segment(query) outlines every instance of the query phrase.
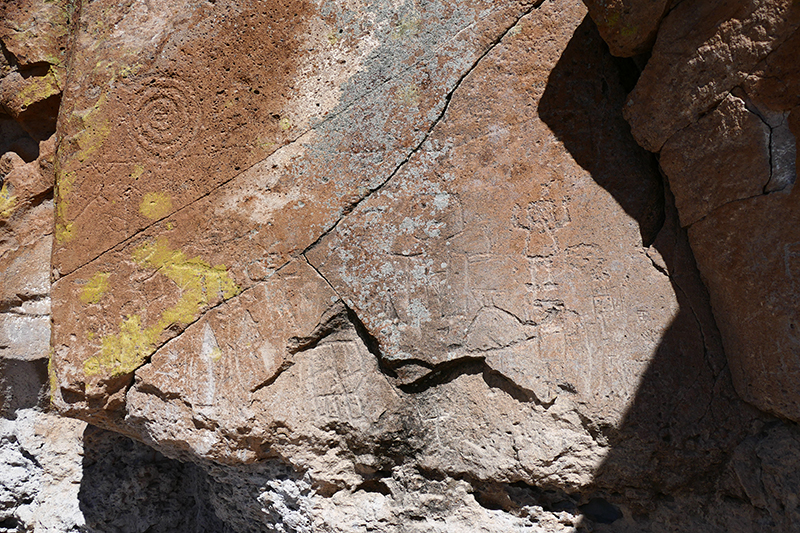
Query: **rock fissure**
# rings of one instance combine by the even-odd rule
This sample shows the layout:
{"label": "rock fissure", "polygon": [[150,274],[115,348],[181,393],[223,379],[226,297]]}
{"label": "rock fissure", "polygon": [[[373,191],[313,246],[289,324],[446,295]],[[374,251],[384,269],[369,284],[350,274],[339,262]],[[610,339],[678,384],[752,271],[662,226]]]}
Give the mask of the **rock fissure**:
{"label": "rock fissure", "polygon": [[717,206],[711,211],[707,213],[702,217],[696,220],[687,226],[683,226],[686,230],[706,221],[707,219],[714,218],[717,212],[731,205],[743,203],[765,196],[773,194],[781,191],[772,191],[774,192],[762,193],[746,197],[734,199]]}
{"label": "rock fissure", "polygon": [[156,344],[140,365],[130,372],[132,378],[126,388],[126,395],[134,383],[134,377],[137,371],[149,365],[153,355],[159,351],[172,341],[179,339],[184,332],[193,325],[199,322],[207,315],[211,312],[229,303],[247,292],[256,288],[259,284],[258,283],[243,289],[239,293],[228,299],[224,299],[218,303],[202,311],[190,322],[181,326],[179,332],[158,344]]}
{"label": "rock fissure", "polygon": [[[121,249],[134,240],[140,235],[164,220],[168,219],[181,212],[187,211],[240,177],[279,153],[288,149],[303,138],[309,132],[317,130],[337,117],[345,113],[360,101],[367,99],[395,78],[399,77],[422,63],[425,59],[420,59],[392,78],[383,81],[380,86],[373,88],[338,112],[327,116],[317,123],[298,134],[288,142],[267,156],[216,185],[208,191],[177,209],[153,221],[140,229],[135,233],[117,243],[98,253],[90,259],[64,273],[59,273],[59,277],[64,277],[94,262],[101,257],[111,251]],[[540,6],[544,0],[534,0],[531,8],[518,18],[495,42],[491,43],[488,48],[456,83],[454,87],[445,98],[445,103],[442,111],[429,127],[428,132],[420,143],[410,151],[400,163],[378,187],[370,190],[367,196],[375,192],[388,182],[425,142],[433,128],[444,116],[452,94],[468,73],[472,71],[480,60],[493,49],[511,29],[524,17]],[[309,250],[328,233],[333,230],[340,220],[348,214],[364,200],[366,196],[351,204],[345,206],[339,219],[313,243],[305,248],[301,254]],[[468,26],[457,31],[458,35],[469,27]],[[487,14],[484,18],[491,16]]]}
{"label": "rock fissure", "polygon": [[519,24],[521,20],[542,4],[543,0],[538,0],[532,4],[531,8],[517,18],[514,24],[510,25],[497,39],[490,43],[488,47],[458,79],[451,90],[447,94],[444,99],[444,104],[438,116],[434,119],[421,140],[388,175],[386,179],[375,187],[369,189],[368,193],[344,209],[343,213],[335,223],[318,237],[315,241],[304,249],[301,254],[305,255],[316,246],[327,236],[333,232],[344,218],[374,194],[379,192],[411,161],[415,154],[419,152],[428,140],[436,127],[446,115],[453,96],[463,82],[476,68],[480,63],[503,39],[507,35]]}
{"label": "rock fissure", "polygon": [[[0,464],[32,465],[15,450],[21,444],[39,461],[30,479],[43,479],[42,492],[22,479],[9,509],[0,509],[0,526],[28,530],[32,515],[50,531],[154,531],[387,531],[653,531],[666,524],[685,531],[791,530],[797,430],[739,402],[730,375],[743,397],[784,417],[792,404],[791,353],[771,362],[763,345],[794,346],[797,245],[794,199],[784,179],[793,139],[780,133],[795,117],[751,116],[730,93],[707,111],[695,112],[736,77],[761,109],[795,109],[792,70],[781,71],[795,41],[788,1],[750,0],[742,4],[658,0],[644,7],[615,0],[588,8],[602,26],[598,32],[578,0],[515,2],[436,0],[354,8],[342,2],[219,0],[200,8],[182,0],[114,6],[111,0],[78,3],[83,17],[43,63],[38,32],[10,33],[4,19],[44,20],[37,6],[50,11],[68,0],[0,4],[0,45],[10,52],[0,60],[0,87],[8,88],[23,64],[58,67],[66,99],[60,104],[59,221],[80,212],[74,234],[62,223],[53,255],[50,205],[31,206],[19,169],[33,151],[11,147],[15,117],[0,117],[2,153],[0,168],[20,208],[2,210],[0,279],[0,435],[19,433],[19,440],[0,439]],[[49,380],[53,402],[66,412],[135,437],[170,457],[74,423],[73,446],[68,489],[47,477],[55,455],[33,443],[63,438],[66,420],[37,411]],[[147,344],[148,354],[130,373],[115,375],[113,353],[101,370],[84,364],[113,342],[121,358]],[[684,117],[691,123],[670,135],[660,154],[664,180],[629,135],[656,140]],[[610,57],[611,50],[654,48],[627,63]],[[52,503],[68,501],[75,512],[57,526]],[[29,177],[51,173],[44,144]],[[52,322],[45,310],[50,265],[54,277]],[[673,186],[686,235],[663,188]],[[46,364],[50,323],[54,325],[51,362]],[[737,197],[751,202],[716,212]],[[730,297],[753,289],[752,302]],[[775,386],[758,385],[761,371]],[[748,354],[767,354],[751,365]]]}

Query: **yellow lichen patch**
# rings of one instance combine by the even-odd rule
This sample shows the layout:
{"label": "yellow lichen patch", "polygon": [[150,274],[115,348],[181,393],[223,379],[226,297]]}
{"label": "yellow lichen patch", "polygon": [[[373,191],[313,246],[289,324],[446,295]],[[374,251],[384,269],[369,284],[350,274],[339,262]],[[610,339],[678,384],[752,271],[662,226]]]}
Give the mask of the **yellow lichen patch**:
{"label": "yellow lichen patch", "polygon": [[123,78],[127,78],[136,74],[140,71],[143,65],[138,63],[133,65],[128,66],[124,66],[120,69],[118,73],[119,77]]}
{"label": "yellow lichen patch", "polygon": [[50,401],[51,405],[54,404],[55,397],[55,393],[58,383],[55,367],[54,356],[54,352],[52,348],[51,348],[48,360],[48,373],[49,385]]}
{"label": "yellow lichen patch", "polygon": [[83,163],[104,144],[111,130],[111,124],[103,110],[108,99],[107,94],[102,94],[95,104],[91,107],[73,112],[69,120],[74,123],[74,127],[78,132],[70,141],[75,144],[77,148],[74,153],[74,158],[79,163]]}
{"label": "yellow lichen patch", "polygon": [[95,304],[99,302],[108,290],[108,279],[110,275],[109,273],[101,272],[96,273],[82,289],[80,299],[86,304]]}
{"label": "yellow lichen patch", "polygon": [[148,219],[155,220],[160,219],[171,213],[173,208],[170,196],[164,193],[155,192],[151,192],[144,195],[144,197],[140,205],[139,212]]}
{"label": "yellow lichen patch", "polygon": [[55,228],[55,238],[58,243],[64,243],[69,241],[74,238],[76,233],[74,229],[74,225],[73,222],[68,222],[64,223],[56,223]]}
{"label": "yellow lichen patch", "polygon": [[393,36],[395,39],[409,36],[414,36],[418,34],[421,26],[421,19],[417,16],[411,16],[409,17],[404,17],[400,23],[396,27],[393,32]]}
{"label": "yellow lichen patch", "polygon": [[270,141],[263,137],[258,137],[256,143],[258,147],[264,150],[268,150],[275,146],[277,146],[277,143]]}
{"label": "yellow lichen patch", "polygon": [[414,107],[419,104],[420,94],[418,87],[414,85],[409,85],[400,90],[397,94],[397,97],[400,103],[406,106]]}
{"label": "yellow lichen patch", "polygon": [[293,125],[291,119],[287,117],[280,118],[279,125],[282,131],[287,131],[292,128]]}
{"label": "yellow lichen patch", "polygon": [[213,362],[218,362],[221,358],[223,353],[221,349],[217,347],[214,347],[210,353],[210,357]]}
{"label": "yellow lichen patch", "polygon": [[55,236],[58,243],[66,242],[74,238],[75,234],[73,222],[67,220],[67,209],[68,205],[67,196],[71,193],[77,174],[74,172],[68,172],[60,176],[56,184],[56,214]]}
{"label": "yellow lichen patch", "polygon": [[0,189],[0,220],[9,218],[13,213],[17,206],[17,196],[11,195],[7,184],[3,184],[2,189]]}
{"label": "yellow lichen patch", "polygon": [[156,327],[152,327],[142,330],[140,316],[134,315],[126,318],[121,322],[119,334],[104,337],[101,342],[101,352],[99,356],[88,359],[84,364],[84,373],[88,376],[103,374],[115,376],[131,373],[142,364],[151,353],[160,334]]}
{"label": "yellow lichen patch", "polygon": [[101,352],[99,356],[91,358],[83,365],[87,376],[109,373],[114,376],[133,372],[151,355],[161,334],[169,327],[176,324],[187,325],[198,317],[202,309],[218,298],[227,299],[237,295],[240,290],[230,277],[224,265],[213,266],[199,258],[187,258],[182,251],[171,249],[166,238],[162,237],[143,245],[133,251],[133,259],[137,264],[155,269],[176,284],[182,293],[176,305],[166,309],[155,324],[143,329],[140,317],[136,315],[127,317],[121,324],[119,334],[105,337],[101,340]]}
{"label": "yellow lichen patch", "polygon": [[29,78],[29,83],[17,94],[17,98],[21,103],[24,108],[44,100],[61,92],[58,76],[55,68],[51,67],[45,76],[35,77]]}
{"label": "yellow lichen patch", "polygon": [[132,180],[138,180],[144,172],[145,170],[143,166],[139,164],[136,164],[133,169],[130,176]]}
{"label": "yellow lichen patch", "polygon": [[194,319],[201,309],[217,298],[227,299],[239,293],[239,289],[229,276],[224,265],[213,266],[199,258],[188,259],[182,251],[170,249],[167,239],[162,236],[155,241],[144,245],[134,251],[133,258],[138,264],[158,269],[181,289],[181,298],[176,305],[164,311],[159,322],[163,329],[173,324],[188,323]]}

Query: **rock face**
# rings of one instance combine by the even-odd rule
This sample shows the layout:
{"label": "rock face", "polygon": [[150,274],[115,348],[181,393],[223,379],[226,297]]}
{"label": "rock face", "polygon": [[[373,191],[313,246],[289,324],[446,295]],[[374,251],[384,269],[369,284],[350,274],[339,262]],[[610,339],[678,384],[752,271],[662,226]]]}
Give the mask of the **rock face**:
{"label": "rock face", "polygon": [[[624,91],[580,3],[558,2],[544,5],[430,5],[425,11],[376,13],[374,24],[340,20],[309,4],[307,16],[292,16],[293,35],[311,35],[286,62],[327,62],[336,80],[307,115],[301,112],[306,93],[280,92],[312,82],[302,71],[278,79],[175,81],[165,75],[176,61],[197,76],[215,54],[189,55],[203,22],[223,13],[268,32],[272,19],[260,19],[245,6],[220,4],[181,17],[161,39],[161,54],[154,64],[122,76],[134,59],[92,45],[98,37],[78,29],[75,65],[114,64],[101,73],[77,67],[67,83],[60,144],[55,296],[54,341],[58,405],[66,411],[145,440],[177,457],[246,464],[279,454],[332,490],[355,489],[377,472],[393,468],[395,460],[374,452],[389,437],[403,440],[424,468],[452,475],[577,489],[588,485],[609,446],[605,429],[618,426],[680,305],[669,278],[653,266],[641,234],[654,238],[662,193],[648,156],[634,145],[618,112]],[[208,104],[205,118],[187,100],[207,101],[229,92],[236,112],[273,117],[269,148],[242,159],[240,142],[213,157],[207,150],[260,124],[251,120],[235,128],[224,105]],[[547,91],[563,74],[557,63],[582,56],[583,78],[564,80],[571,95],[578,87],[593,106]],[[597,141],[566,146],[542,118]],[[336,465],[312,443],[352,438],[336,447]],[[112,90],[98,95],[81,89],[102,73]],[[631,180],[640,186],[616,203],[616,180]],[[215,35],[247,47],[245,30]],[[103,7],[93,2],[80,18],[91,21]],[[695,326],[696,354],[703,352],[701,333]],[[195,167],[206,156],[218,169]],[[697,369],[713,381],[714,366]],[[533,440],[535,426],[552,428]]]}
{"label": "rock face", "polygon": [[[660,153],[660,164],[674,192],[682,226],[686,228],[701,273],[708,288],[737,391],[745,399],[760,408],[796,421],[800,420],[800,397],[797,390],[798,363],[798,270],[797,195],[793,190],[797,174],[798,73],[795,59],[800,51],[800,9],[795,1],[754,1],[738,3],[706,1],[681,3],[662,20],[651,56],[624,110],[637,142],[649,150]],[[596,20],[612,17],[615,11],[597,7],[593,14]],[[632,51],[619,49],[620,54],[629,55]]]}
{"label": "rock face", "polygon": [[794,226],[777,225],[772,211],[792,221],[795,171],[796,6],[788,2],[645,2],[437,0],[384,3],[242,0],[139,2],[32,0],[2,7],[2,147],[0,333],[0,469],[0,531],[754,531],[791,531],[797,522],[797,428],[743,402],[796,421],[793,379]]}

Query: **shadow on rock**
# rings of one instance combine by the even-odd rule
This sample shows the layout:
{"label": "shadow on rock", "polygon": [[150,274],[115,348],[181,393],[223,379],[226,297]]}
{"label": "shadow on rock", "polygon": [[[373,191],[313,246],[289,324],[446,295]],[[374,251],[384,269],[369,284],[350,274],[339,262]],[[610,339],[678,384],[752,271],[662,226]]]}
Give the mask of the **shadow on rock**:
{"label": "shadow on rock", "polygon": [[206,474],[196,465],[173,460],[144,445],[119,434],[106,431],[89,425],[84,432],[83,476],[79,493],[80,507],[90,531],[150,533],[168,532],[215,533],[230,531],[217,517],[207,498],[210,491]]}
{"label": "shadow on rock", "polygon": [[[684,230],[680,226],[668,186],[662,185],[654,157],[636,144],[620,114],[627,93],[635,82],[636,68],[632,61],[612,57],[588,16],[576,31],[551,75],[539,106],[539,114],[578,163],[638,222],[646,251],[654,266],[670,279],[680,310],[664,334],[623,420],[618,428],[596,428],[608,441],[610,450],[594,477],[595,488],[610,501],[628,509],[626,520],[654,518],[658,507],[677,506],[675,498],[702,496],[740,510],[725,519],[710,516],[709,521],[721,524],[727,519],[759,522],[770,530],[781,521],[772,514],[772,525],[763,511],[780,507],[781,498],[788,497],[788,481],[762,502],[748,492],[738,473],[745,455],[754,461],[754,445],[768,450],[775,439],[776,425],[781,427],[779,441],[784,452],[758,455],[758,460],[778,468],[786,452],[783,431],[797,435],[797,429],[773,420],[741,401],[734,391],[707,294],[696,267]],[[645,183],[614,166],[610,154],[624,150],[641,163],[651,165],[653,178]],[[614,106],[621,119],[612,124],[602,123],[598,107]],[[690,531],[694,522],[689,519],[676,530]],[[714,512],[700,507],[691,511],[708,516]],[[771,483],[761,479],[752,486]],[[783,479],[777,473],[770,479]]]}

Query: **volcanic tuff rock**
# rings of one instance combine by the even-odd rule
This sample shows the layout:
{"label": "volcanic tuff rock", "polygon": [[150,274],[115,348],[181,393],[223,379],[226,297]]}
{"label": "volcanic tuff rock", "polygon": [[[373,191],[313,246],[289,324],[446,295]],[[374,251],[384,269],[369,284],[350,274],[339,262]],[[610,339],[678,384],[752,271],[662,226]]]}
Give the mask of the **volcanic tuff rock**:
{"label": "volcanic tuff rock", "polygon": [[[10,474],[0,486],[0,531],[522,531],[788,531],[797,524],[797,427],[754,410],[736,396],[730,374],[745,400],[784,416],[795,417],[792,360],[794,241],[771,213],[792,221],[795,172],[796,6],[787,2],[605,2],[565,0],[379,2],[302,0],[118,1],[67,2],[30,0],[2,5],[2,137],[0,365],[0,466]],[[45,413],[49,397],[59,410],[105,429]],[[756,366],[759,353],[777,354],[783,366]],[[52,271],[53,353],[47,366]],[[744,222],[761,233],[736,232]]]}
{"label": "volcanic tuff rock", "polygon": [[[797,175],[797,143],[800,103],[797,58],[800,53],[800,6],[791,0],[732,2],[708,0],[699,2],[680,2],[661,22],[651,56],[623,111],[637,140],[646,149],[660,153],[660,164],[676,197],[677,207],[708,290],[737,390],[744,399],[765,410],[800,421],[800,395],[796,386],[800,368],[797,357],[800,351],[797,271],[800,266],[798,193],[793,190]],[[597,8],[592,14],[598,22],[615,16],[613,9]]]}
{"label": "volcanic tuff rock", "polygon": [[[54,330],[57,405],[66,411],[145,440],[175,456],[245,464],[278,455],[311,472],[316,482],[353,490],[371,473],[394,466],[374,449],[391,434],[403,439],[425,468],[454,474],[575,488],[587,485],[610,444],[602,428],[617,427],[680,304],[668,277],[654,268],[642,244],[642,231],[652,240],[662,192],[647,155],[631,142],[618,111],[624,92],[580,3],[555,1],[544,5],[433,2],[423,10],[358,11],[347,17],[312,4],[280,5],[268,12],[247,4],[219,3],[194,9],[163,5],[173,19],[142,11],[115,14],[98,2],[83,6],[60,128],[59,171]],[[232,73],[212,77],[224,55],[192,52],[208,46],[239,52],[262,34],[294,37],[281,46],[260,48]],[[573,157],[540,116],[597,139]],[[640,186],[616,203],[612,169]],[[580,70],[556,74],[557,63],[578,59],[563,50],[570,44],[582,50]],[[581,101],[547,91],[555,76],[563,76],[570,96],[582,89]],[[286,69],[267,79],[264,64],[279,52]],[[315,449],[328,439],[346,439],[329,453]],[[109,32],[108,46],[96,46],[95,31]],[[111,44],[116,37],[127,42],[121,58]],[[85,27],[85,20],[116,21],[115,25]],[[313,65],[327,65],[324,78],[313,76]],[[698,369],[712,381],[718,369]],[[542,425],[552,429],[532,439]],[[138,34],[121,30],[136,23]]]}

